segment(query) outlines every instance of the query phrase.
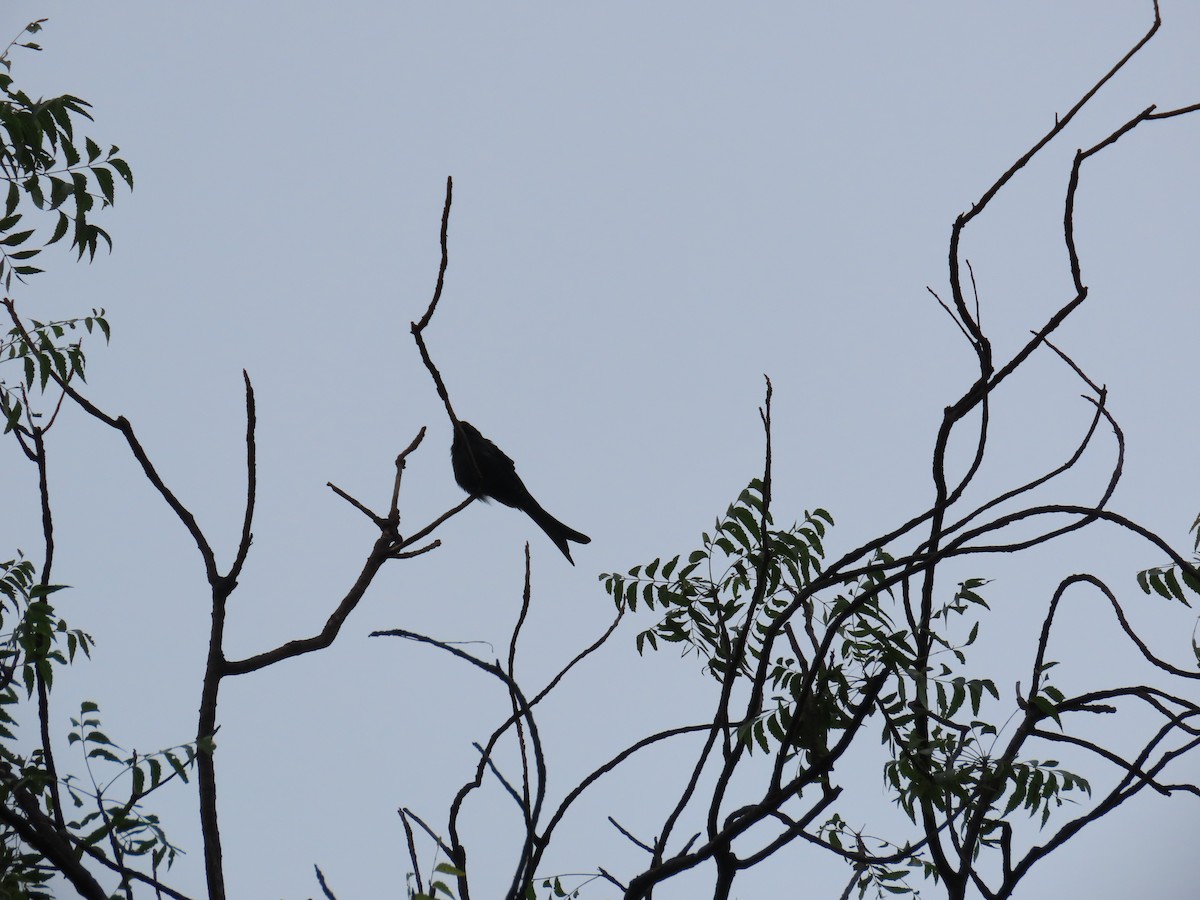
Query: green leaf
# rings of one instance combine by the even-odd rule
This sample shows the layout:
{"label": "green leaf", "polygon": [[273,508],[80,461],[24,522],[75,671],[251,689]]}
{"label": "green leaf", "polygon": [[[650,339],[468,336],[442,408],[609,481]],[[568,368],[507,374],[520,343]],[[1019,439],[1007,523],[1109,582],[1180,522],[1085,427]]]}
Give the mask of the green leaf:
{"label": "green leaf", "polygon": [[98,167],[92,170],[100,187],[103,196],[108,204],[114,203],[114,194],[115,190],[112,172],[102,167]]}
{"label": "green leaf", "polygon": [[1040,695],[1031,699],[1031,704],[1046,716],[1052,718],[1061,729],[1061,722],[1058,711],[1055,705],[1049,698]]}
{"label": "green leaf", "polygon": [[[734,520],[730,520],[723,524],[726,533],[731,533],[747,551],[752,550],[754,545],[744,530]],[[732,556],[734,551],[731,549],[727,551]],[[721,546],[721,541],[718,539],[718,546]]]}
{"label": "green leaf", "polygon": [[786,737],[786,732],[780,719],[776,714],[767,719],[767,728],[775,739],[782,744]]}
{"label": "green leaf", "polygon": [[1143,570],[1138,572],[1136,577],[1139,587],[1147,594],[1151,593],[1148,578],[1149,574],[1149,570]]}
{"label": "green leaf", "polygon": [[34,232],[34,230],[26,230],[28,231],[19,232],[9,235],[0,241],[0,245],[7,246],[18,246],[26,241]]}
{"label": "green leaf", "polygon": [[1198,578],[1188,569],[1181,569],[1181,576],[1185,585],[1195,593],[1200,594],[1200,578]]}
{"label": "green leaf", "polygon": [[1166,586],[1172,597],[1186,605],[1187,600],[1185,595],[1173,568],[1167,570],[1165,577]]}
{"label": "green leaf", "polygon": [[40,599],[67,588],[68,585],[39,585],[32,586],[29,592],[30,599]]}
{"label": "green leaf", "polygon": [[769,743],[766,736],[763,721],[760,719],[755,725],[753,730],[754,736],[760,746],[764,752],[769,752]]}
{"label": "green leaf", "polygon": [[51,185],[50,208],[55,210],[64,203],[72,194],[72,189],[69,183],[63,179],[51,176],[50,179]]}
{"label": "green leaf", "polygon": [[58,214],[58,222],[51,237],[47,242],[47,245],[55,243],[65,235],[69,226],[69,219],[61,210]]}
{"label": "green leaf", "polygon": [[4,432],[6,434],[11,431],[19,425],[23,410],[22,405],[19,400],[12,400],[12,406],[7,409],[6,416],[6,426]]}
{"label": "green leaf", "polygon": [[179,777],[186,782],[188,780],[186,770],[183,764],[176,755],[169,751],[164,751],[163,755]]}
{"label": "green leaf", "polygon": [[42,391],[45,391],[47,385],[51,374],[51,365],[46,355],[40,353],[36,356],[40,378],[40,386]]}
{"label": "green leaf", "polygon": [[1002,814],[1002,815],[1007,816],[1020,805],[1024,798],[1025,794],[1025,788],[1023,780],[1018,780]]}
{"label": "green leaf", "polygon": [[43,194],[39,178],[35,176],[28,179],[22,185],[24,189],[36,207],[40,209],[45,207],[45,198]]}
{"label": "green leaf", "polygon": [[746,508],[742,506],[737,506],[732,511],[733,516],[745,527],[748,534],[752,536],[755,544],[761,542],[760,524],[753,514]]}
{"label": "green leaf", "polygon": [[92,205],[90,194],[88,188],[88,181],[86,175],[81,172],[72,172],[71,176],[73,187],[73,195],[78,208],[82,211],[86,211],[91,209]]}
{"label": "green leaf", "polygon": [[955,678],[953,685],[953,690],[950,705],[946,715],[951,718],[961,707],[965,701],[966,693],[964,678]]}
{"label": "green leaf", "polygon": [[118,172],[132,190],[134,186],[133,174],[129,166],[123,159],[113,157],[108,160],[108,164]]}

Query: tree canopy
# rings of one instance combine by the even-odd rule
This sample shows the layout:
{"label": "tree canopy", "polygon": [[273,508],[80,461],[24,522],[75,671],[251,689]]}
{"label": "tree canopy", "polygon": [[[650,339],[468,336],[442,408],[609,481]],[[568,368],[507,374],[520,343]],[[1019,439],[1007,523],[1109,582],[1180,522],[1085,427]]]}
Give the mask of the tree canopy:
{"label": "tree canopy", "polygon": [[[950,222],[946,287],[928,290],[973,363],[931,434],[928,502],[904,515],[881,503],[871,537],[842,539],[837,508],[791,508],[777,497],[777,480],[795,458],[777,450],[777,392],[824,389],[821,379],[786,361],[769,360],[754,442],[762,451],[745,465],[740,493],[687,546],[650,546],[639,560],[576,586],[590,603],[612,604],[608,624],[593,634],[582,626],[548,640],[526,626],[544,600],[534,560],[564,564],[550,545],[589,540],[543,511],[521,478],[554,492],[542,460],[499,448],[468,424],[472,454],[430,454],[433,435],[463,433],[465,364],[449,343],[455,327],[471,328],[471,301],[447,287],[463,189],[447,178],[441,209],[428,211],[440,254],[427,301],[411,307],[403,352],[420,362],[424,381],[402,389],[436,398],[437,423],[408,420],[386,481],[328,481],[330,496],[371,535],[310,633],[284,619],[269,645],[247,652],[237,616],[262,510],[259,403],[249,369],[242,370],[241,509],[237,526],[218,530],[197,514],[144,430],[87,380],[89,355],[114,334],[108,311],[85,304],[68,318],[43,319],[23,294],[61,241],[80,262],[114,246],[100,220],[135,180],[118,147],[100,142],[90,103],[70,93],[35,101],[14,75],[45,20],[31,23],[0,56],[0,171],[7,183],[0,252],[7,318],[0,400],[10,454],[37,501],[18,510],[37,537],[0,566],[0,897],[239,896],[228,866],[222,764],[228,753],[221,702],[231,688],[308,659],[326,660],[359,606],[437,552],[465,571],[478,566],[478,549],[446,536],[489,495],[528,514],[542,528],[525,545],[522,586],[493,588],[513,609],[504,646],[481,645],[448,613],[436,634],[416,624],[372,628],[370,646],[420,656],[424,685],[389,686],[408,726],[402,741],[427,745],[426,767],[393,785],[347,770],[382,807],[398,808],[394,888],[413,897],[675,896],[673,889],[731,898],[755,870],[835,864],[845,870],[843,896],[928,895],[1010,898],[1043,861],[1143,794],[1187,803],[1200,787],[1178,764],[1196,748],[1200,646],[1193,632],[1183,661],[1148,638],[1146,597],[1168,609],[1200,595],[1200,517],[1187,538],[1158,534],[1116,504],[1128,442],[1105,385],[1059,333],[1089,300],[1088,268],[1078,248],[1079,194],[1094,166],[1130,135],[1157,131],[1200,111],[1200,104],[1146,108],[1106,124],[1101,138],[1075,151],[1061,170],[1064,285],[1018,342],[996,339],[965,244],[1030,165],[1058,146],[1095,97],[1152,43],[1162,24],[1156,2],[1148,29]],[[67,623],[55,561],[63,536],[80,537],[64,520],[56,453],[61,441],[115,441],[128,454],[129,468],[113,475],[153,494],[200,564],[172,576],[205,592],[207,635],[180,634],[148,617],[122,624],[148,642],[194,641],[204,662],[193,692],[176,695],[179,707],[199,706],[189,741],[132,750],[102,719],[102,696],[65,709],[53,689],[73,667],[105,653],[73,608]],[[600,748],[602,761],[579,772],[571,747],[545,738],[547,723],[569,715],[571,691],[585,678],[603,692],[624,645],[645,661],[665,651],[680,656],[708,710],[698,722],[680,719],[677,699],[658,697],[662,719],[653,729]],[[1044,378],[1043,362],[1070,374],[1089,414],[1064,457],[1000,488],[981,476],[995,457],[1011,451],[1002,399],[1020,377]],[[444,688],[445,666],[465,668],[498,699],[490,721],[473,722],[475,756],[442,809],[416,808],[406,793],[452,758],[435,722],[412,720],[404,707],[420,689],[452,717],[458,698]],[[1064,571],[1044,595],[1013,597],[992,569],[1106,530],[1134,542],[1147,562],[1120,582],[1092,571]],[[979,663],[978,644],[1014,617],[1035,624],[1033,640],[1009,648],[1023,676],[1011,685]],[[1126,653],[1137,666],[1083,668],[1063,658],[1067,636],[1086,641],[1101,618],[1115,637],[1093,656]],[[198,843],[184,847],[159,817],[160,802],[195,785]],[[572,821],[594,817],[637,854],[614,863],[573,840]],[[554,447],[571,478],[607,481],[621,474],[587,447]],[[602,807],[610,785],[632,770],[654,773],[638,784],[637,822]],[[466,493],[431,513],[419,486],[454,477]],[[181,850],[203,857],[204,893],[174,880]],[[325,897],[345,896],[317,859],[297,858]],[[868,822],[854,797],[869,780],[879,812]],[[499,509],[487,520],[499,529],[529,524],[515,510]],[[885,451],[890,437],[863,422],[863,441]],[[65,415],[87,423],[84,431],[62,427]],[[476,798],[491,791],[502,803],[481,807]],[[1083,625],[1067,607],[1088,603]],[[1082,461],[1106,460],[1100,478]],[[539,365],[518,347],[521,365]]]}

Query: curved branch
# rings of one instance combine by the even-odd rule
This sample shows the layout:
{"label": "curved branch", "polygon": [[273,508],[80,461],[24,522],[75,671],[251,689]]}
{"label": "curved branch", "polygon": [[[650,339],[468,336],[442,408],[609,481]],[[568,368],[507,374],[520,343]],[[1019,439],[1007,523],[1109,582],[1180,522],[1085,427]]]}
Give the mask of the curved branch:
{"label": "curved branch", "polygon": [[254,391],[247,371],[243,369],[246,397],[247,490],[243,526],[234,561],[227,576],[229,582],[236,583],[248,555],[253,537],[251,532],[256,500],[256,413]]}
{"label": "curved branch", "polygon": [[447,181],[440,240],[441,244],[441,259],[434,294],[426,311],[419,322],[411,322],[411,332],[418,347],[422,360],[434,381],[437,392],[443,402],[452,423],[457,423],[457,418],[450,402],[447,390],[438,370],[432,360],[423,339],[423,332],[432,319],[443,290],[445,274],[448,266],[448,227],[452,198],[452,178],[448,177]]}
{"label": "curved branch", "polygon": [[[201,555],[209,583],[215,587],[220,580],[214,553],[192,514],[166,485],[149,458],[137,437],[131,424],[124,416],[112,417],[105,413],[87,399],[51,368],[50,376],[68,396],[88,414],[122,434],[146,477],[160,494],[190,534]],[[33,342],[16,312],[14,301],[6,297],[2,302],[7,309],[11,320],[27,342],[33,347]]]}
{"label": "curved branch", "polygon": [[1153,37],[1161,25],[1161,19],[1158,0],[1153,0],[1154,20],[1146,34],[1101,78],[1097,81],[1063,117],[1057,118],[1054,126],[998,178],[971,207],[970,211],[959,216],[953,226],[949,250],[950,280],[955,306],[981,346],[980,353],[986,369],[986,359],[990,359],[990,347],[975,321],[971,318],[963,296],[958,259],[958,250],[962,232],[970,221],[980,214],[1005,185],[1070,123],[1075,116],[1107,82],[1113,78]]}
{"label": "curved branch", "polygon": [[448,266],[448,227],[452,198],[452,177],[447,176],[445,197],[440,236],[441,260],[435,290],[428,308],[419,323],[414,323],[414,330],[419,333],[428,325],[435,311],[443,290],[445,274]]}
{"label": "curved branch", "polygon": [[381,535],[375,542],[358,577],[318,634],[308,638],[292,640],[274,649],[240,660],[221,660],[217,668],[221,676],[247,674],[284,660],[326,648],[334,642],[346,620],[357,606],[380,569],[391,556],[393,543],[388,535]]}

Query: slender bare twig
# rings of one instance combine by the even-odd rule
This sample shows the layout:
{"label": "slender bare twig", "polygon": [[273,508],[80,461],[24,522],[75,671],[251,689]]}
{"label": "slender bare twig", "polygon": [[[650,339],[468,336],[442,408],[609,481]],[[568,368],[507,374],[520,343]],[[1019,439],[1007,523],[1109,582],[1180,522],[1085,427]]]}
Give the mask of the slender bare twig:
{"label": "slender bare twig", "polygon": [[394,522],[398,529],[400,515],[399,508],[399,501],[400,487],[403,473],[406,466],[407,457],[415,451],[423,440],[426,433],[426,427],[423,425],[413,440],[397,457],[395,462],[396,474],[392,498],[387,519],[389,523]]}
{"label": "slender bare twig", "polygon": [[367,518],[371,519],[376,526],[382,529],[386,528],[386,519],[376,514],[364,504],[349,494],[341,488],[330,481],[325,484],[337,495],[364,514]]}
{"label": "slender bare twig", "polygon": [[319,866],[314,865],[315,874],[322,892],[328,900],[336,900],[336,898],[328,886],[325,878]]}
{"label": "slender bare twig", "polygon": [[466,509],[477,498],[469,496],[423,528],[403,539],[400,545],[401,548],[409,546],[423,539],[446,521]]}
{"label": "slender bare twig", "polygon": [[428,308],[419,322],[411,322],[411,331],[422,359],[434,382],[438,395],[443,402],[451,422],[455,424],[458,420],[453,410],[446,387],[437,368],[433,363],[423,338],[423,332],[430,322],[443,292],[445,274],[448,266],[448,227],[452,198],[452,178],[448,177],[442,218],[441,241],[441,259],[436,286]]}
{"label": "slender bare twig", "polygon": [[423,821],[423,819],[410,809],[406,807],[401,810],[402,814],[418,824],[418,825],[435,844],[439,849],[443,853],[448,857],[453,857],[450,847]]}
{"label": "slender bare twig", "polygon": [[[524,860],[533,837],[534,820],[532,815],[530,791],[530,780],[528,751],[518,707],[517,695],[510,691],[510,698],[522,770],[522,800],[521,807],[526,817],[526,847],[522,854]],[[515,663],[518,643],[521,630],[528,616],[531,600],[531,560],[529,542],[524,545],[524,584],[522,594],[522,601],[517,620],[511,633],[507,663],[507,672],[511,683],[516,683]]]}
{"label": "slender bare twig", "polygon": [[612,816],[608,816],[607,819],[619,833],[625,837],[632,843],[649,854],[653,854],[654,851],[652,847],[638,839],[616,821]]}
{"label": "slender bare twig", "polygon": [[470,892],[466,871],[466,850],[460,839],[458,822],[464,801],[469,794],[481,786],[489,761],[497,743],[505,732],[519,719],[523,720],[528,731],[536,775],[538,796],[529,815],[532,822],[536,823],[543,793],[546,775],[544,754],[539,733],[530,705],[519,686],[499,664],[485,662],[449,643],[403,629],[372,632],[372,636],[395,636],[431,645],[469,663],[502,682],[515,700],[515,711],[494,731],[483,749],[473,778],[461,787],[452,802],[449,819],[450,858],[462,873],[456,878],[460,897],[466,900]]}
{"label": "slender bare twig", "polygon": [[241,660],[220,660],[217,669],[223,675],[240,675],[252,672],[288,659],[327,648],[334,642],[346,620],[358,605],[380,569],[391,556],[393,549],[392,538],[382,533],[376,540],[356,580],[330,615],[321,631],[312,637],[292,640],[272,649]]}
{"label": "slender bare twig", "polygon": [[423,331],[431,319],[435,311],[443,290],[445,275],[448,265],[448,228],[452,197],[453,186],[452,177],[447,176],[445,197],[440,236],[441,260],[434,293],[428,308],[419,323],[414,323],[414,327],[417,332]]}
{"label": "slender bare twig", "polygon": [[412,829],[407,811],[400,807],[397,811],[401,819],[405,834],[410,860],[418,894],[424,894],[424,887]]}
{"label": "slender bare twig", "polygon": [[226,577],[231,584],[236,582],[248,556],[252,540],[252,528],[256,497],[257,474],[256,463],[256,413],[254,393],[248,373],[243,369],[246,397],[247,490],[242,531],[234,561]]}
{"label": "slender bare twig", "polygon": [[1153,0],[1154,20],[1146,34],[1103,76],[1081,97],[1065,116],[1056,117],[1055,125],[997,179],[971,207],[970,211],[959,216],[952,229],[949,258],[951,276],[950,280],[955,304],[961,315],[975,329],[977,340],[987,344],[976,323],[971,322],[963,298],[959,273],[958,250],[962,232],[970,221],[980,214],[1007,183],[1068,125],[1079,111],[1150,41],[1161,26],[1161,18],[1157,0]]}

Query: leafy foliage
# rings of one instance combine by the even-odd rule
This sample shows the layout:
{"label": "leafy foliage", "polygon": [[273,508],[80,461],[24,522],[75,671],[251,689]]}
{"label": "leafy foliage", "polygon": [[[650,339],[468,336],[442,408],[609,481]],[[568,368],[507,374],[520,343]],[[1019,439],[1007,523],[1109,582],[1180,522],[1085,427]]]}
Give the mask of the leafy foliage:
{"label": "leafy foliage", "polygon": [[[53,684],[54,667],[74,660],[77,650],[89,655],[93,640],[83,631],[70,629],[47,598],[63,586],[38,584],[33,562],[20,557],[0,563],[0,803],[37,803],[48,809],[53,806],[52,777],[41,747],[28,754],[21,753],[16,712],[20,707],[20,687],[31,698],[39,676],[48,688]],[[26,893],[0,894],[0,896],[50,897],[40,886],[46,882],[43,857],[25,846],[8,826],[0,827],[0,859],[4,864],[0,885],[15,891],[18,884]]]}
{"label": "leafy foliage", "polygon": [[[962,580],[953,595],[931,610],[922,651],[894,595],[896,560],[883,549],[850,577],[823,576],[825,546],[834,518],[821,508],[786,529],[774,528],[760,479],[754,479],[703,538],[697,551],[599,576],[611,598],[623,609],[663,611],[659,621],[636,636],[639,653],[675,644],[702,659],[710,676],[760,682],[768,689],[759,705],[736,729],[746,750],[815,769],[867,707],[881,720],[883,744],[890,750],[882,775],[896,803],[915,824],[926,804],[941,813],[965,839],[971,811],[982,810],[978,846],[989,847],[1003,819],[1020,807],[1045,822],[1071,791],[1090,793],[1089,782],[1052,761],[992,759],[988,751],[1000,728],[982,717],[986,696],[997,702],[1001,694],[991,679],[969,677],[962,672],[989,606],[982,592],[989,582],[981,577]],[[894,853],[884,858],[855,851],[844,839],[863,840],[835,813],[818,834],[858,870],[859,897],[871,890],[878,896],[912,892],[904,880],[915,871],[936,878],[936,867],[918,851]],[[1045,717],[1056,720],[1063,695],[1046,682],[1029,702]],[[762,656],[782,634],[791,652]],[[964,638],[954,638],[959,621],[969,621]]]}
{"label": "leafy foliage", "polygon": [[[67,740],[83,749],[90,783],[87,787],[72,775],[63,779],[66,792],[77,809],[89,809],[81,818],[68,822],[69,826],[83,835],[80,845],[88,847],[108,842],[118,860],[128,856],[150,856],[155,870],[165,862],[170,867],[180,850],[168,840],[156,815],[143,810],[143,799],[176,778],[186,782],[200,752],[212,752],[212,739],[177,746],[146,755],[122,750],[101,729],[98,704],[88,701],[82,704],[79,717],[71,719],[72,729]],[[105,762],[116,770],[102,783],[93,766]],[[114,789],[127,775],[129,782],[128,792],[115,799],[111,796]]]}
{"label": "leafy foliage", "polygon": [[[92,260],[101,240],[111,249],[112,241],[107,231],[88,217],[97,206],[102,209],[115,203],[117,179],[133,188],[133,172],[114,144],[106,150],[90,136],[77,132],[81,120],[92,121],[89,102],[70,94],[35,100],[15,86],[8,52],[15,46],[38,50],[38,45],[14,40],[0,59],[5,71],[0,73],[0,185],[6,185],[3,214],[0,218],[0,279],[8,291],[14,278],[21,279],[44,271],[30,263],[45,247],[70,235],[70,246],[81,260],[85,253]],[[39,227],[33,220],[54,222],[48,238],[36,238]],[[37,34],[45,19],[28,24],[22,34]]]}
{"label": "leafy foliage", "polygon": [[[838,851],[858,855],[861,859],[855,863],[856,877],[853,884],[859,898],[864,898],[870,891],[875,898],[919,893],[906,884],[906,879],[916,872],[936,881],[938,876],[936,868],[906,847],[899,847],[886,840],[868,837],[851,829],[843,818],[835,813],[818,831],[819,838]],[[884,858],[887,862],[873,861]]]}
{"label": "leafy foliage", "polygon": [[[145,808],[146,797],[177,778],[186,782],[200,754],[211,751],[211,740],[181,745],[147,755],[123,750],[101,730],[98,705],[85,701],[68,739],[80,748],[86,776],[58,775],[48,740],[51,724],[49,698],[57,669],[92,651],[93,640],[86,632],[70,627],[50,600],[64,586],[48,583],[48,569],[39,576],[32,562],[20,555],[0,564],[0,806],[5,814],[0,829],[0,897],[52,898],[51,874],[85,855],[102,858],[120,877],[122,891],[128,895],[131,875],[125,860],[145,856],[154,870],[173,863],[179,851],[166,836],[157,817]],[[132,171],[113,146],[105,152],[94,139],[79,132],[80,122],[92,120],[87,102],[73,95],[35,100],[14,85],[9,54],[15,46],[38,51],[38,45],[16,39],[0,57],[0,178],[5,199],[0,224],[0,277],[5,289],[42,270],[28,263],[47,246],[68,237],[79,258],[93,258],[100,241],[112,247],[108,233],[90,219],[91,213],[114,203],[117,179],[133,187]],[[20,375],[14,387],[0,381],[0,407],[7,434],[14,434],[27,458],[39,468],[48,558],[52,550],[44,439],[53,421],[30,409],[30,392],[46,390],[52,377],[64,383],[86,380],[82,333],[111,334],[104,310],[93,309],[91,315],[52,321],[20,320],[11,299],[4,299],[15,324],[0,341],[0,361],[20,361]],[[18,721],[35,713],[42,730],[30,751],[22,740]],[[76,819],[65,819],[63,797],[79,812]],[[38,33],[44,20],[29,24],[21,35]],[[36,235],[43,220],[51,230],[47,238]]]}
{"label": "leafy foliage", "polygon": [[[1137,575],[1137,583],[1144,593],[1149,594],[1154,593],[1166,599],[1174,599],[1190,607],[1185,587],[1193,593],[1200,594],[1200,578],[1183,566],[1173,564],[1143,569]],[[1200,568],[1200,518],[1199,516],[1188,531],[1195,533],[1193,568]]]}
{"label": "leafy foliage", "polygon": [[[5,421],[4,433],[8,433],[19,425],[26,413],[29,392],[36,385],[41,392],[45,392],[52,374],[56,374],[61,381],[68,382],[77,377],[81,381],[85,381],[86,358],[81,337],[69,342],[62,339],[69,333],[83,329],[90,333],[96,328],[108,339],[111,332],[103,311],[94,309],[90,316],[44,323],[32,319],[25,327],[13,327],[0,342],[0,361],[20,360],[22,364],[22,379],[19,388],[15,391],[0,380],[0,409]],[[26,424],[32,426],[36,414],[30,413]]]}
{"label": "leafy foliage", "polygon": [[[32,695],[36,679],[40,676],[49,686],[53,682],[53,665],[64,665],[74,660],[77,650],[89,655],[93,642],[90,636],[79,630],[70,629],[46,598],[65,587],[60,585],[44,585],[34,582],[34,567],[29,560],[19,558],[0,563],[0,655],[0,672],[4,672],[4,687],[0,691],[0,703],[11,702],[2,691],[13,690],[18,672],[28,696]],[[15,724],[0,709],[0,724]],[[12,738],[14,734],[6,729],[0,732],[0,738]],[[66,656],[60,646],[60,641],[66,645]]]}
{"label": "leafy foliage", "polygon": [[[64,586],[38,584],[32,562],[19,558],[0,563],[0,762],[0,804],[15,804],[27,816],[36,816],[43,822],[54,821],[57,796],[53,772],[42,748],[21,753],[16,712],[21,700],[19,689],[31,698],[39,681],[49,690],[53,685],[55,667],[72,663],[78,651],[89,656],[94,642],[86,632],[70,628],[47,599]],[[182,745],[147,755],[124,751],[101,730],[98,705],[85,701],[78,718],[72,718],[69,743],[81,746],[89,784],[70,774],[60,784],[81,816],[65,823],[78,852],[106,843],[119,866],[125,857],[149,855],[155,868],[173,863],[179,850],[166,837],[157,817],[143,809],[144,798],[176,778],[186,781],[199,753],[211,751],[211,740]],[[4,864],[0,896],[51,897],[45,885],[46,859],[26,846],[7,824],[0,827],[0,861]],[[102,764],[114,767],[116,771],[100,781],[95,766]],[[114,799],[115,788],[128,779],[129,789]]]}
{"label": "leafy foliage", "polygon": [[[822,540],[833,519],[824,509],[805,514],[804,523],[784,530],[765,528],[771,552],[763,553],[764,522],[767,527],[773,523],[763,504],[763,483],[755,478],[715,524],[713,533],[702,535],[702,547],[690,553],[680,569],[680,554],[664,563],[659,559],[630,569],[627,575],[601,574],[600,579],[617,604],[635,612],[640,599],[647,609],[661,608],[668,611],[659,623],[637,636],[638,650],[657,649],[660,642],[684,645],[684,649],[706,657],[712,674],[719,679],[731,662],[732,636],[754,624],[749,637],[751,645],[764,626],[790,599],[782,584],[804,585],[819,573],[824,552]],[[752,598],[759,583],[770,599],[764,604]]]}

